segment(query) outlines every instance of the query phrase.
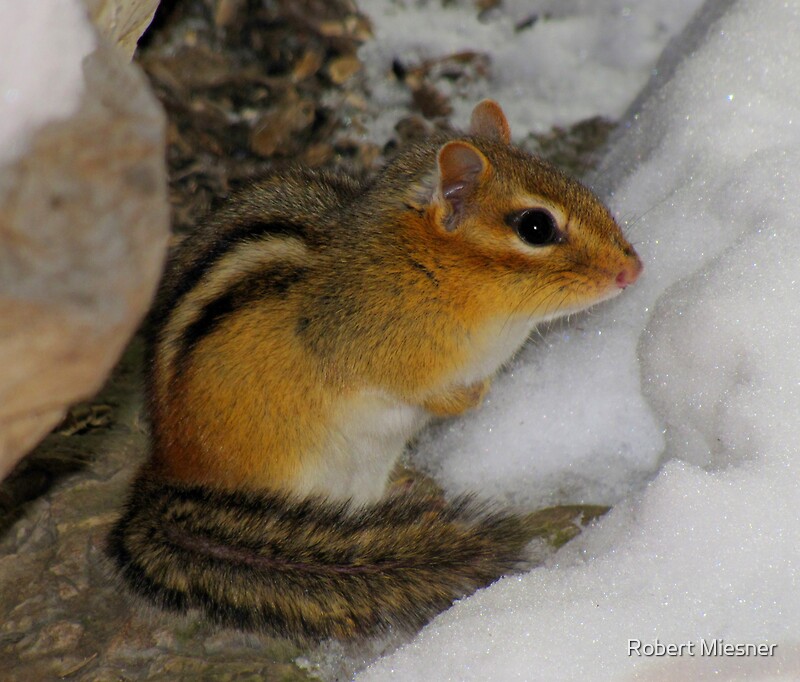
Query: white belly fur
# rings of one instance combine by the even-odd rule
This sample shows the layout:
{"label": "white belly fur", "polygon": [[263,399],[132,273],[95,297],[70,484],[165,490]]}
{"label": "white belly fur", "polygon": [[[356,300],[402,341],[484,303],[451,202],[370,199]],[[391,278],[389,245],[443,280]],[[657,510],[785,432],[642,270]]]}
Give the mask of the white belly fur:
{"label": "white belly fur", "polygon": [[485,326],[481,332],[473,336],[472,343],[474,350],[473,360],[454,378],[453,384],[468,386],[485,378],[493,376],[505,363],[509,361],[524,343],[539,320],[532,319],[527,317],[512,319],[504,318],[494,320]]}
{"label": "white belly fur", "polygon": [[363,391],[343,405],[334,419],[330,438],[315,467],[310,467],[303,479],[305,493],[320,494],[333,500],[343,501],[350,500],[357,505],[375,502],[383,496],[390,473],[409,439],[423,427],[431,417],[424,408],[406,403],[381,390],[374,389]]}
{"label": "white belly fur", "polygon": [[[314,466],[309,466],[304,473],[300,492],[321,495],[333,500],[365,504],[377,501],[384,495],[388,479],[407,442],[431,419],[431,414],[422,407],[407,403],[380,389],[367,389],[345,402],[334,417],[329,442]],[[470,385],[492,375],[515,354],[530,333],[536,322],[528,318],[506,319],[493,321],[473,338],[474,356],[465,369],[452,378],[452,385]]]}

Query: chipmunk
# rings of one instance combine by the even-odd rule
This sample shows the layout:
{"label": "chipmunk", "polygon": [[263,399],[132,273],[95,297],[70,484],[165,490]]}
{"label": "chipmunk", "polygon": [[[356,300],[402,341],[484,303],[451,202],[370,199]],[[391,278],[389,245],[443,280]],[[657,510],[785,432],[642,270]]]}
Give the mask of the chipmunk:
{"label": "chipmunk", "polygon": [[615,296],[638,278],[643,265],[606,208],[589,190],[543,161],[511,145],[509,126],[499,105],[487,99],[474,107],[468,135],[432,138],[401,153],[371,181],[336,173],[293,170],[259,182],[235,196],[174,252],[154,309],[146,388],[152,435],[152,455],[138,476],[123,515],[110,534],[108,550],[130,587],[162,606],[180,611],[197,607],[216,622],[307,640],[366,636],[393,628],[416,629],[448,605],[520,565],[531,534],[522,515],[495,510],[466,496],[450,501],[412,489],[386,495],[390,474],[409,439],[433,418],[457,415],[480,404],[495,373],[524,342],[535,325]]}

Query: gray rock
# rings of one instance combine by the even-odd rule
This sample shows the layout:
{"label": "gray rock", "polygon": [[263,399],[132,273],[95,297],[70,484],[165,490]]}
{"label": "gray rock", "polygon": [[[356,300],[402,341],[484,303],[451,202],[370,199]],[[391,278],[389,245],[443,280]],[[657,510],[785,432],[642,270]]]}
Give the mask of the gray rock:
{"label": "gray rock", "polygon": [[51,122],[33,134],[26,156],[0,169],[0,478],[61,419],[68,404],[97,392],[148,307],[160,272],[167,242],[169,217],[164,159],[164,115],[142,74],[120,51],[101,40],[98,49],[84,60],[85,90],[78,110],[67,120]]}
{"label": "gray rock", "polygon": [[150,23],[157,8],[160,0],[83,0],[92,20],[105,37],[119,45],[128,57],[132,56],[139,38]]}

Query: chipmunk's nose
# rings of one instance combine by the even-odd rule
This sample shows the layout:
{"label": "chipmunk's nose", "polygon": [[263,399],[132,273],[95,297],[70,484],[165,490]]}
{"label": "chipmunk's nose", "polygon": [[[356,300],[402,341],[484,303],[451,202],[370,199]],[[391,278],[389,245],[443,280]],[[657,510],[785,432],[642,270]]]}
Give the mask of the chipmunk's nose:
{"label": "chipmunk's nose", "polygon": [[616,283],[619,288],[623,289],[636,282],[643,269],[643,265],[640,259],[635,255],[626,266],[620,271],[616,277]]}

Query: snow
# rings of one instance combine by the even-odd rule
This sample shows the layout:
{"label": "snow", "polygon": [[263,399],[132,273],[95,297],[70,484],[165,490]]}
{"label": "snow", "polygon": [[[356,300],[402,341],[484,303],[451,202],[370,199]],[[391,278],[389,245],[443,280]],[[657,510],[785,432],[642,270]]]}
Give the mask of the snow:
{"label": "snow", "polygon": [[82,59],[95,48],[95,38],[85,9],[79,0],[39,0],[16,2],[10,1],[0,2],[0,166],[18,158],[25,152],[31,135],[40,127],[51,120],[66,118],[77,109],[83,89]]}
{"label": "snow", "polygon": [[[545,680],[800,679],[800,517],[798,416],[800,412],[800,283],[800,194],[795,188],[800,162],[800,3],[721,2],[710,0],[666,53],[643,97],[631,109],[594,182],[626,227],[646,265],[645,275],[620,298],[541,333],[495,386],[484,410],[431,432],[420,445],[420,456],[449,490],[472,489],[528,507],[566,501],[614,503],[613,510],[538,569],[502,580],[441,614],[411,642],[373,664],[358,680]],[[629,7],[644,14],[628,47],[633,61],[654,49],[651,41],[662,5],[608,2],[559,3],[567,43],[587,42],[583,20]],[[777,644],[772,657],[701,655],[716,638],[728,644]],[[644,644],[685,645],[683,656],[629,656],[632,638]],[[497,89],[482,92],[505,103],[502,78]],[[518,96],[515,106],[537,99],[529,92]]]}
{"label": "snow", "polygon": [[[475,102],[486,95],[489,86],[493,97],[502,102],[513,131],[546,132],[555,124],[566,126],[596,115],[618,119],[649,78],[653,65],[670,37],[680,31],[699,4],[699,0],[677,0],[667,3],[657,0],[504,0],[497,8],[479,16],[473,0],[442,1],[438,0],[360,0],[359,7],[372,20],[375,39],[363,45],[358,55],[367,66],[373,101],[378,103],[381,112],[370,127],[369,136],[382,145],[390,136],[395,123],[408,112],[408,91],[387,78],[394,58],[408,67],[429,59],[466,51],[491,55],[490,83],[480,80],[468,84],[440,79],[436,85],[451,98],[457,119],[466,121]],[[524,29],[526,21],[536,20]]]}

